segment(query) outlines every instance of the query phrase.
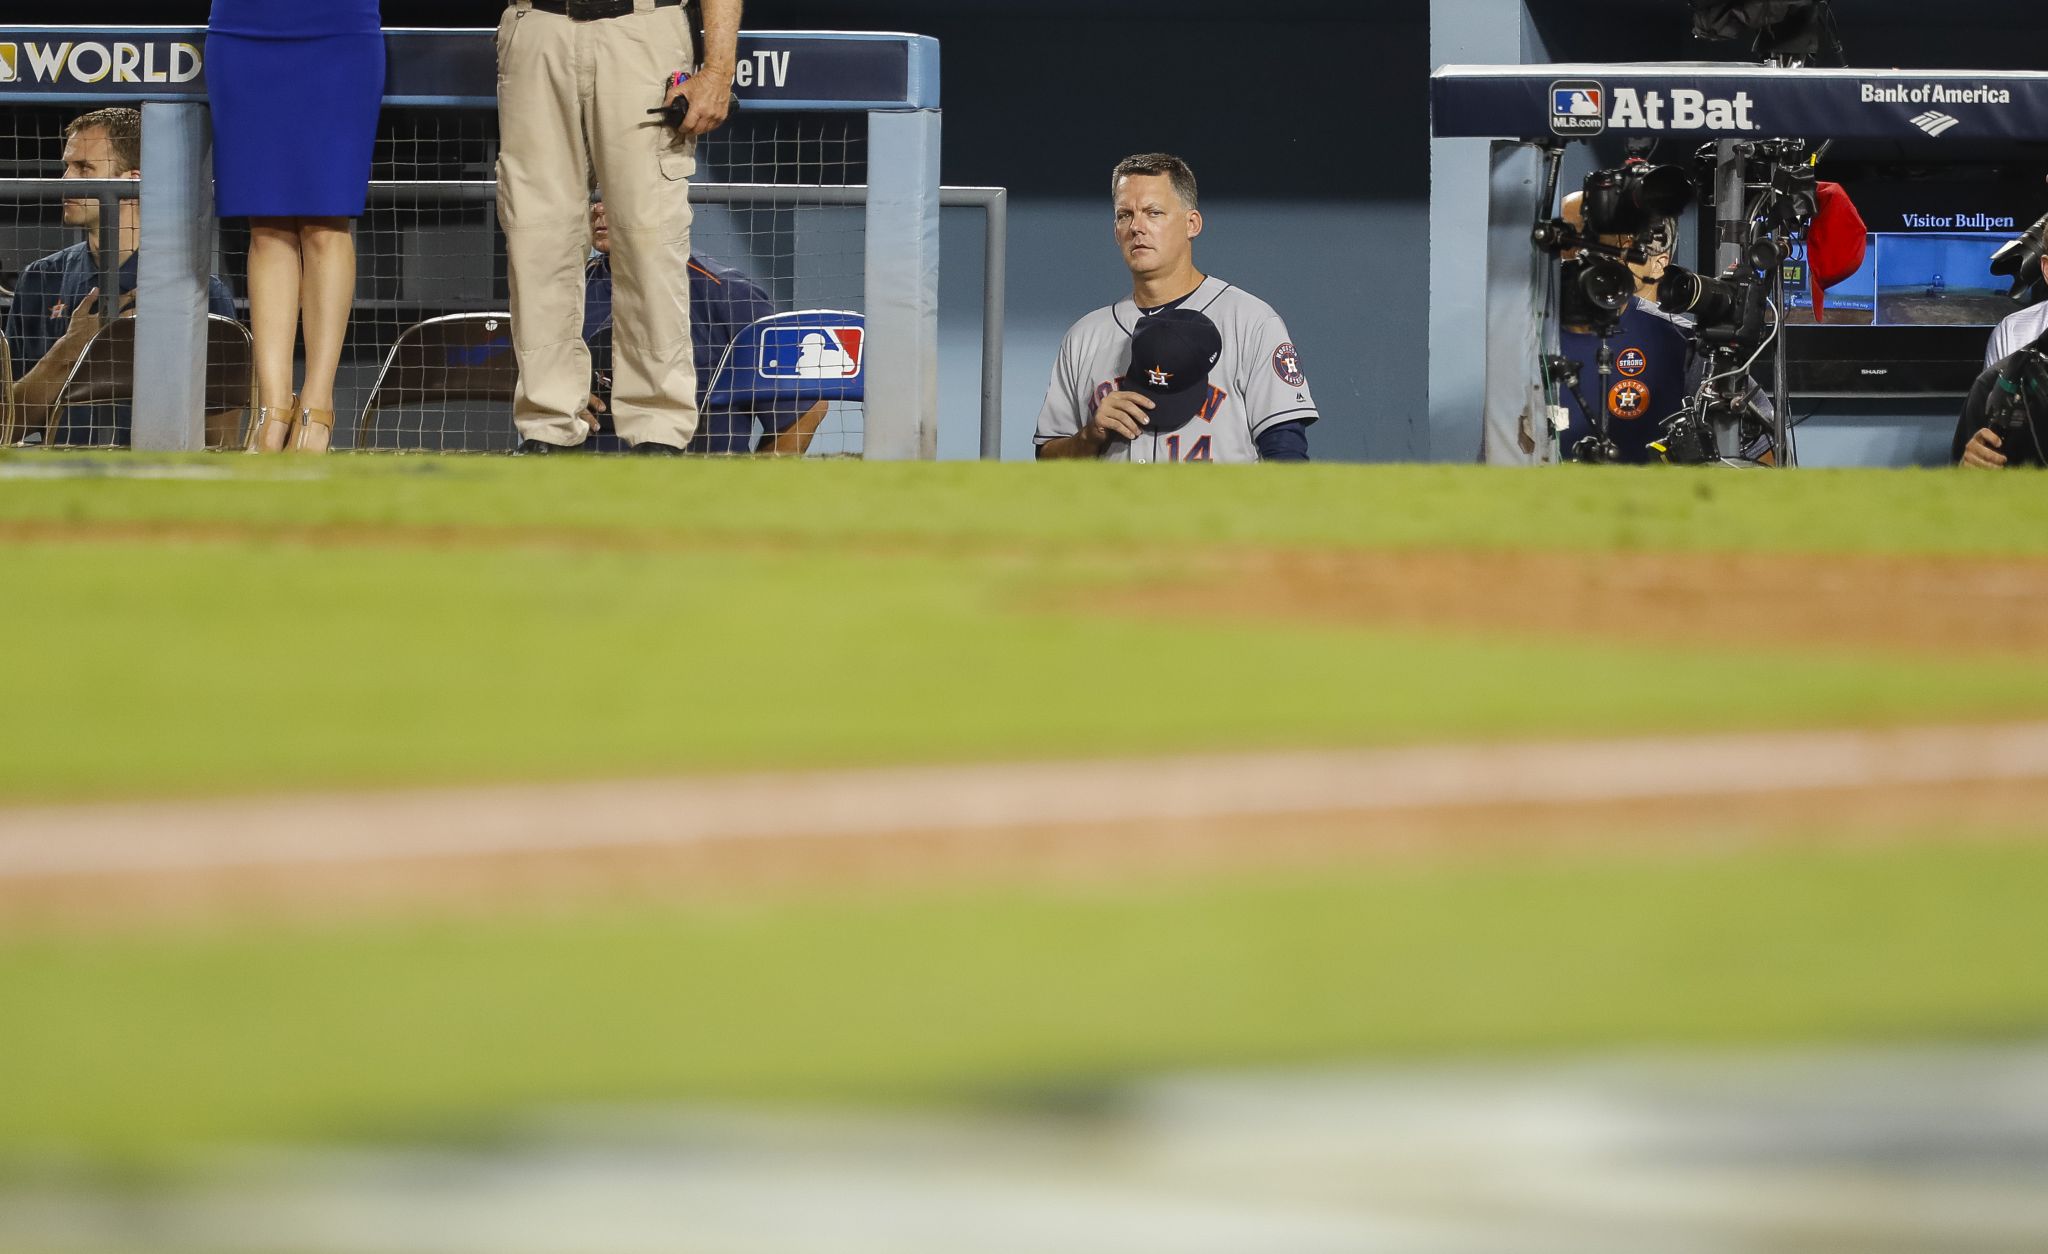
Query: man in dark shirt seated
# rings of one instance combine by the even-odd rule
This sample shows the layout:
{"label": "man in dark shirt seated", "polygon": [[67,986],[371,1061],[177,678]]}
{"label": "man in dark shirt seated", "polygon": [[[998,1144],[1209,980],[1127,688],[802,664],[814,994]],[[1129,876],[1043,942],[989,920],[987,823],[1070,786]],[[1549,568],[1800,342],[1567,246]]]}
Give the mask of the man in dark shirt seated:
{"label": "man in dark shirt seated", "polygon": [[[708,389],[727,348],[747,325],[777,312],[764,290],[743,272],[693,252],[689,260],[691,332],[700,416],[698,429],[686,450],[691,453],[733,453],[785,451],[775,438],[790,431],[806,413],[800,405],[766,410],[713,408],[705,406]],[[593,451],[624,451],[625,442],[609,432],[605,414],[610,373],[609,338],[611,331],[612,283],[609,240],[603,201],[592,204],[593,255],[587,267],[583,338],[591,344],[596,386],[582,417],[594,429],[588,447]],[[762,431],[756,445],[754,431],[757,421]]]}
{"label": "man in dark shirt seated", "polygon": [[[85,233],[79,243],[31,263],[21,274],[3,326],[15,378],[13,397],[20,430],[5,433],[5,444],[21,440],[57,445],[126,445],[130,440],[131,412],[127,406],[57,407],[55,402],[74,365],[104,322],[106,304],[99,290],[100,203],[96,197],[65,200],[62,223]],[[107,107],[75,118],[66,128],[63,178],[140,178],[141,120],[135,109]],[[139,235],[139,202],[132,198],[121,201],[119,226],[120,272],[119,313],[133,309]],[[236,313],[230,292],[218,278],[210,279],[210,312],[232,318]]]}

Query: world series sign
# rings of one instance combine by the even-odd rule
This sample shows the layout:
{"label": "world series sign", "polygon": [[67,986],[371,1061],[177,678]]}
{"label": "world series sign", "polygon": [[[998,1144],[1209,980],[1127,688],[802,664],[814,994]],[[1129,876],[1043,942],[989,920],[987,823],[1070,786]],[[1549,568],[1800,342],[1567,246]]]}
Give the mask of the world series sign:
{"label": "world series sign", "polygon": [[[760,32],[740,35],[734,93],[739,106],[830,111],[936,109],[939,86],[937,41],[914,35],[854,33]],[[0,98],[61,103],[196,99],[205,96],[205,31],[197,28],[0,27]],[[386,101],[391,104],[494,106],[496,73],[493,37],[489,30],[388,30]]]}
{"label": "world series sign", "polygon": [[1972,141],[1998,143],[2048,140],[2048,72],[1974,74],[1966,71],[1826,70],[1714,65],[1446,66],[1432,78],[1432,133],[1436,138],[1586,139],[1610,133],[1633,138],[1761,139],[1797,137],[1901,141],[1925,148],[1929,143]]}

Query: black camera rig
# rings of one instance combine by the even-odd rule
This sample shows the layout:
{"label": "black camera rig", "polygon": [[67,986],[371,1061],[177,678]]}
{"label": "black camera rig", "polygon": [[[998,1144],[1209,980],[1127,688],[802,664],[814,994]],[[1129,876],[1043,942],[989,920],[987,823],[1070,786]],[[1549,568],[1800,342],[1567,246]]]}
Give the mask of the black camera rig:
{"label": "black camera rig", "polygon": [[[1701,383],[1651,447],[1667,461],[1688,464],[1710,462],[1765,444],[1774,432],[1756,405],[1750,369],[1780,334],[1782,267],[1813,221],[1819,203],[1814,168],[1819,154],[1800,139],[1737,142],[1727,156],[1739,179],[1742,210],[1721,242],[1731,245],[1735,260],[1716,276],[1669,265],[1656,285],[1656,302],[1686,332],[1705,367]],[[1560,217],[1539,220],[1532,235],[1537,248],[1559,259],[1558,321],[1567,328],[1589,331],[1601,341],[1596,364],[1604,396],[1613,363],[1609,344],[1638,284],[1632,265],[1644,265],[1659,242],[1655,236],[1695,203],[1698,181],[1684,166],[1652,164],[1640,154],[1621,167],[1589,174],[1581,191],[1582,221],[1577,226]],[[1593,428],[1568,454],[1578,461],[1608,461],[1616,457],[1603,406],[1590,406],[1579,387],[1580,363],[1554,356],[1544,359],[1546,389],[1569,389]],[[1545,204],[1555,203],[1563,147],[1550,149]],[[1702,171],[1715,170],[1718,155],[1710,145],[1695,156]],[[1720,434],[1732,433],[1734,447],[1723,452]]]}
{"label": "black camera rig", "polygon": [[[1777,432],[1758,410],[1750,369],[1781,334],[1784,318],[1783,265],[1807,234],[1818,209],[1818,197],[1814,166],[1821,154],[1798,138],[1733,144],[1731,159],[1740,171],[1744,210],[1723,242],[1733,246],[1735,260],[1717,277],[1670,266],[1658,285],[1658,302],[1667,312],[1691,319],[1696,349],[1706,361],[1705,376],[1687,404],[1666,424],[1666,437],[1652,446],[1667,461],[1686,465],[1717,461],[1771,444]],[[1720,447],[1723,434],[1733,434],[1733,448]]]}

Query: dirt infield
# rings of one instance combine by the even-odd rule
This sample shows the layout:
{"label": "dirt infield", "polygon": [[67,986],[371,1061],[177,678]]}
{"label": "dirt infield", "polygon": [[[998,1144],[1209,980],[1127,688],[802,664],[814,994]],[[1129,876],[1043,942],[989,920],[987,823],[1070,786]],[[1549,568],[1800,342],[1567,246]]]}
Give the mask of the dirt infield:
{"label": "dirt infield", "polygon": [[1331,859],[1443,856],[1584,847],[1669,852],[1803,831],[1868,838],[1953,827],[2025,829],[2048,805],[2048,723],[2003,726],[1209,756],[1156,760],[768,774],[734,777],[0,811],[0,919],[106,921],[256,910],[353,911],[392,903],[744,891],[762,888],[1302,864]]}
{"label": "dirt infield", "polygon": [[1744,651],[1784,646],[1969,654],[1998,653],[2037,657],[2048,652],[2048,561],[1844,555],[1486,553],[1417,551],[1338,554],[1272,553],[1156,581],[1093,606],[1154,615],[1539,633],[1558,639],[1699,644]]}

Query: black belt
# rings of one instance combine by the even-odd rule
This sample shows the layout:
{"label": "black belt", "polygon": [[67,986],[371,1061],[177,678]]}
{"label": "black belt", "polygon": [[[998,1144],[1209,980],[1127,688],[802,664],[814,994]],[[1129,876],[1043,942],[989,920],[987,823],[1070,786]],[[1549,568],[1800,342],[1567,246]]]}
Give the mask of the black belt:
{"label": "black belt", "polygon": [[[577,21],[590,21],[624,16],[635,11],[635,0],[531,0],[532,9],[568,17]],[[682,4],[685,0],[652,0],[654,7],[674,7]]]}

